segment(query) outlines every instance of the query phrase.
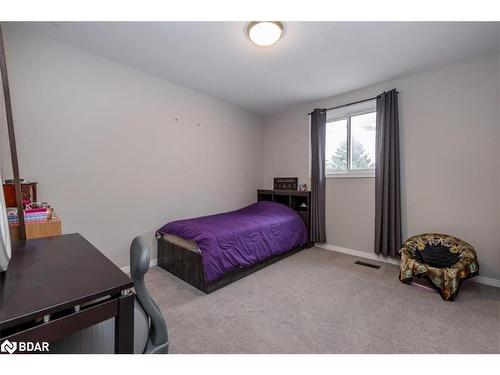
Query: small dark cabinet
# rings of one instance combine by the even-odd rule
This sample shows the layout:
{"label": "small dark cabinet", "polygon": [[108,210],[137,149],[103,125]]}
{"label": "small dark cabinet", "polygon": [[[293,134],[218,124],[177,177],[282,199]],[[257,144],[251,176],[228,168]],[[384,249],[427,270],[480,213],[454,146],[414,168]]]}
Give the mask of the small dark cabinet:
{"label": "small dark cabinet", "polygon": [[270,201],[280,203],[286,205],[296,211],[302,218],[306,226],[310,238],[310,233],[311,213],[310,209],[311,195],[311,191],[279,190],[267,190],[261,189],[257,191],[257,201]]}

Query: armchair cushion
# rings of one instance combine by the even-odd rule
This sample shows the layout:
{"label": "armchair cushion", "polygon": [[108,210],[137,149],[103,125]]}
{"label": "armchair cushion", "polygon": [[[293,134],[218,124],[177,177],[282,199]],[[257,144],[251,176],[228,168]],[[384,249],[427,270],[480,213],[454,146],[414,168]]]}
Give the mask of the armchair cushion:
{"label": "armchair cushion", "polygon": [[454,253],[450,251],[450,248],[443,245],[436,245],[426,244],[426,245],[423,251],[415,251],[416,258],[419,262],[427,264],[433,267],[440,268],[447,268],[452,266],[459,261],[460,253]]}

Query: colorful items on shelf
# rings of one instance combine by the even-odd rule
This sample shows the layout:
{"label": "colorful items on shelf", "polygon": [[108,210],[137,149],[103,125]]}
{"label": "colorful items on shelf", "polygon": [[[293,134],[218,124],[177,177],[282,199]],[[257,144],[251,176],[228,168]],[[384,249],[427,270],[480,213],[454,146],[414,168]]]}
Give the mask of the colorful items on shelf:
{"label": "colorful items on shelf", "polygon": [[[24,181],[24,179],[20,179],[22,194],[22,201],[25,223],[43,223],[55,218],[54,209],[46,202],[37,203],[37,182]],[[8,223],[14,225],[19,223],[18,211],[16,199],[14,180],[5,180],[3,184],[3,189],[7,207],[7,211]]]}
{"label": "colorful items on shelf", "polygon": [[[37,202],[37,182],[26,181],[21,178],[22,203],[25,206],[33,202]],[[14,180],[5,180],[3,187],[6,205],[7,208],[12,207],[17,207]]]}
{"label": "colorful items on shelf", "polygon": [[[42,208],[28,208],[24,210],[24,218],[26,223],[43,222],[47,221],[51,214],[51,208],[40,207]],[[8,224],[19,224],[18,212],[17,208],[7,208]]]}

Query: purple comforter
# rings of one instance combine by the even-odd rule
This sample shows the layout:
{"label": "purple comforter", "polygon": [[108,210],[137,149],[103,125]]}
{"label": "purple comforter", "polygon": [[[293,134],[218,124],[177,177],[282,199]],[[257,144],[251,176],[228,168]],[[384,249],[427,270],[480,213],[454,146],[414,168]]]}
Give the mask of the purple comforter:
{"label": "purple comforter", "polygon": [[262,201],[238,210],[220,214],[170,222],[161,228],[158,233],[175,235],[184,239],[195,241],[201,254],[206,282],[210,284],[225,274],[237,268],[247,267],[274,255],[285,253],[294,247],[303,244],[307,241],[307,232],[303,220],[295,211],[284,205],[266,201]]}

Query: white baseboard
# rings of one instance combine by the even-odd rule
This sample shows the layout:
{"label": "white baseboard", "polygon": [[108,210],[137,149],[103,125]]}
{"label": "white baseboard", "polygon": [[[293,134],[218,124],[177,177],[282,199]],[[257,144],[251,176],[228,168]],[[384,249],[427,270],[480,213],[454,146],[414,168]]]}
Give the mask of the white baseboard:
{"label": "white baseboard", "polygon": [[482,284],[491,286],[495,287],[500,288],[500,280],[492,278],[481,276],[477,276],[470,279],[470,281],[476,282]]}
{"label": "white baseboard", "polygon": [[[372,260],[391,264],[398,265],[400,264],[400,261],[396,259],[380,256],[379,256],[374,253],[370,253],[366,252],[337,246],[324,243],[316,243],[315,245],[316,247],[345,254]],[[492,278],[481,276],[477,276],[470,279],[470,281],[482,284],[500,288],[500,280]]]}
{"label": "white baseboard", "polygon": [[396,265],[400,264],[399,260],[386,257],[380,256],[374,253],[370,253],[358,250],[351,249],[328,244],[326,243],[316,243],[315,246],[320,248],[337,252],[354,256],[381,262],[388,263]]}
{"label": "white baseboard", "polygon": [[[158,260],[155,258],[150,260],[150,267],[156,266],[158,264]],[[130,266],[126,266],[121,268],[121,270],[125,273],[129,274],[130,272]]]}

